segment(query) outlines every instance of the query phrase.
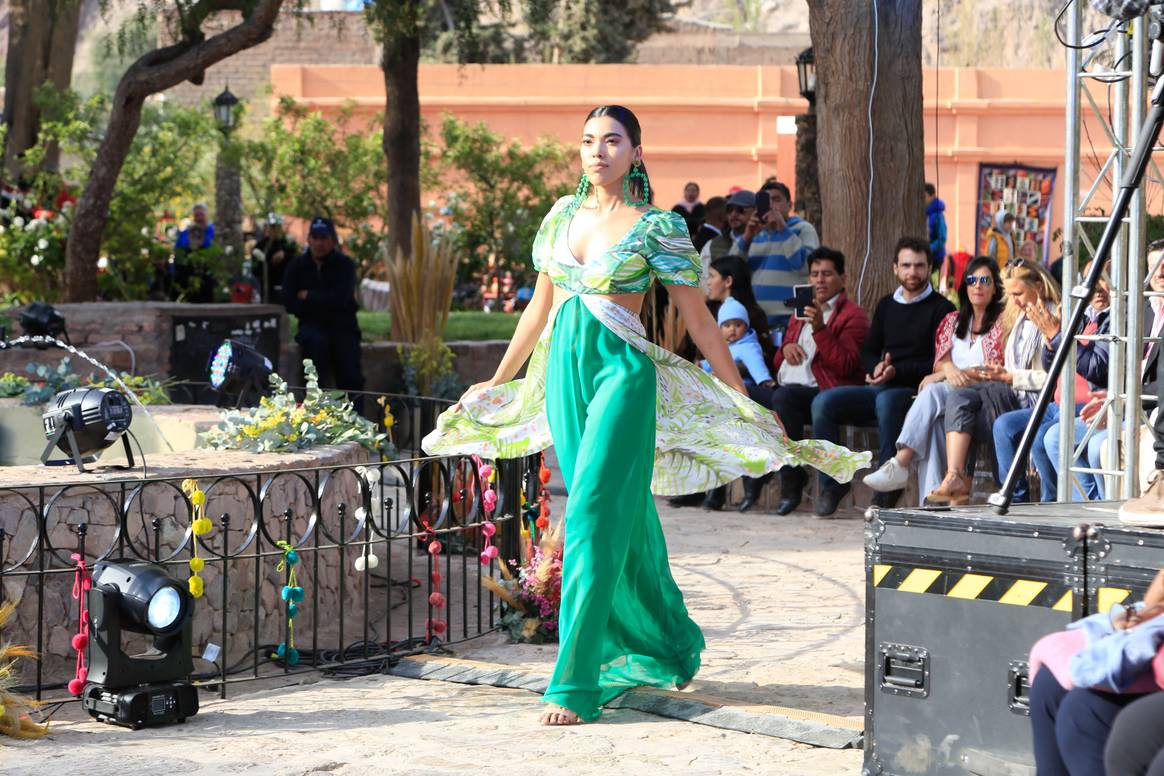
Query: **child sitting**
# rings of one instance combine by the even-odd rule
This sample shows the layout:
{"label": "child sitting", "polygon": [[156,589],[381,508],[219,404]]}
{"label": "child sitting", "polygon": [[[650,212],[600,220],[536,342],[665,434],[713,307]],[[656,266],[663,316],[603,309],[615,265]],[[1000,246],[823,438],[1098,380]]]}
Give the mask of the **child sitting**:
{"label": "child sitting", "polygon": [[[721,331],[746,385],[759,385],[772,388],[775,384],[764,358],[759,340],[754,330],[749,327],[747,310],[742,303],[728,296],[722,303],[719,309],[717,319]],[[712,370],[708,360],[702,360],[699,365],[710,374]]]}

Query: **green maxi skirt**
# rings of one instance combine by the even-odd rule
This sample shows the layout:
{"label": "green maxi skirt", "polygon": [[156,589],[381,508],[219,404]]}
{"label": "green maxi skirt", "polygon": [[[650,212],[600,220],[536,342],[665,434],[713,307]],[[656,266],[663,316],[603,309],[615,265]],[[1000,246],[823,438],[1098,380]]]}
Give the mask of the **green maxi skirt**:
{"label": "green maxi skirt", "polygon": [[689,617],[668,565],[667,550],[652,495],[675,495],[713,488],[743,475],[757,477],[786,465],[810,465],[845,483],[870,462],[870,452],[854,452],[823,440],[789,440],[770,412],[694,365],[648,341],[637,315],[612,301],[592,295],[568,295],[554,305],[527,365],[525,377],[465,395],[458,409],[444,412],[421,446],[431,455],[479,455],[484,458],[520,458],[554,445],[569,496],[566,510],[562,600],[559,621],[559,655],[545,700],[570,709],[587,721],[598,717],[601,706],[635,684],[668,688],[691,678],[699,667],[703,635]]}
{"label": "green maxi skirt", "polygon": [[656,374],[654,362],[600,322],[576,296],[559,308],[548,360],[545,401],[550,430],[569,499],[566,508],[558,657],[544,701],[568,708],[585,721],[598,718],[600,707],[628,688],[640,685],[671,687],[689,680],[698,669],[704,642],[700,628],[691,620],[669,568],[667,548],[651,492],[655,447]]}

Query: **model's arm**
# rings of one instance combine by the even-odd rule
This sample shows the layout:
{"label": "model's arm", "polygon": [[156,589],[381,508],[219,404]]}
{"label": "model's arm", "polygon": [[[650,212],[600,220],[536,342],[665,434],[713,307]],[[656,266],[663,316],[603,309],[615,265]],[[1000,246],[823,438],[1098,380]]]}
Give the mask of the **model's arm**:
{"label": "model's arm", "polygon": [[539,273],[532,298],[522,313],[514,334],[500,363],[491,379],[471,386],[461,398],[477,391],[505,383],[513,379],[529,357],[547,321],[553,301],[553,286],[546,273]]}
{"label": "model's arm", "polygon": [[714,375],[742,394],[747,395],[742,379],[726,344],[715,321],[708,310],[703,297],[698,288],[677,284],[670,284],[667,289],[671,300],[676,306],[693,341],[711,364]]}

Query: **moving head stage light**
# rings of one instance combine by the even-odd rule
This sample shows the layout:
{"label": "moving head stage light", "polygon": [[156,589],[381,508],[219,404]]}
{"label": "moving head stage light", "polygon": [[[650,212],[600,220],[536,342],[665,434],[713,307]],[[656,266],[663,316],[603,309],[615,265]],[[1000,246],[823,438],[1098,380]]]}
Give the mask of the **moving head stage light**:
{"label": "moving head stage light", "polygon": [[247,392],[252,390],[261,396],[269,382],[269,376],[275,371],[271,361],[246,342],[238,339],[229,339],[224,341],[211,356],[208,366],[210,387],[222,394],[237,394],[236,406],[240,406]]}
{"label": "moving head stage light", "polygon": [[[82,705],[96,719],[138,729],[145,726],[184,721],[198,712],[197,689],[188,681],[193,670],[191,626],[194,600],[184,586],[169,576],[162,567],[145,561],[119,559],[99,562],[94,567],[91,588],[88,592],[89,627],[87,683],[82,693]],[[153,647],[144,654],[127,655],[122,644],[122,635],[127,632],[153,636]]]}
{"label": "moving head stage light", "polygon": [[[129,468],[135,465],[128,439],[123,435],[128,431],[132,418],[132,407],[128,399],[116,390],[96,387],[75,389],[59,393],[50,401],[42,415],[42,422],[48,443],[40,456],[43,465],[64,465],[75,464],[80,472],[85,473],[84,463],[93,463],[100,452],[113,445],[120,436],[123,442]],[[72,458],[55,461],[49,461],[54,447],[58,447]]]}

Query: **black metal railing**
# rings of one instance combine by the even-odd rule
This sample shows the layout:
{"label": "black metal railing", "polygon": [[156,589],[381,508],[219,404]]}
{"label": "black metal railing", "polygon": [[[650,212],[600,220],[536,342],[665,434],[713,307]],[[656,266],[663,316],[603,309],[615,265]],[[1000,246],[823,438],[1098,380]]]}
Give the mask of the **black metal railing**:
{"label": "black metal railing", "polygon": [[[540,455],[497,463],[495,526],[500,558],[482,566],[484,508],[478,463],[469,457],[417,458],[380,462],[194,476],[206,498],[202,513],[213,521],[212,531],[199,537],[192,531],[193,506],[181,483],[191,475],[79,480],[60,484],[10,484],[0,489],[0,602],[17,601],[17,616],[3,636],[33,646],[42,659],[25,668],[21,681],[38,698],[65,697],[75,658],[68,639],[77,631],[78,603],[70,596],[76,565],[70,556],[76,552],[91,566],[95,561],[124,557],[158,562],[179,579],[186,578],[195,548],[203,561],[204,595],[195,603],[194,654],[211,658],[196,663],[198,681],[225,696],[229,684],[302,671],[376,671],[405,654],[447,647],[495,631],[499,623],[497,601],[481,584],[481,576],[495,573],[497,562],[518,557],[522,522],[521,498],[538,499]],[[307,594],[294,621],[279,593],[290,569],[277,570],[287,545],[298,553],[297,575]],[[292,626],[300,661],[295,665],[275,654],[277,644],[291,642]],[[428,551],[434,539],[442,544],[439,554]],[[444,602],[430,595],[440,588]]]}

